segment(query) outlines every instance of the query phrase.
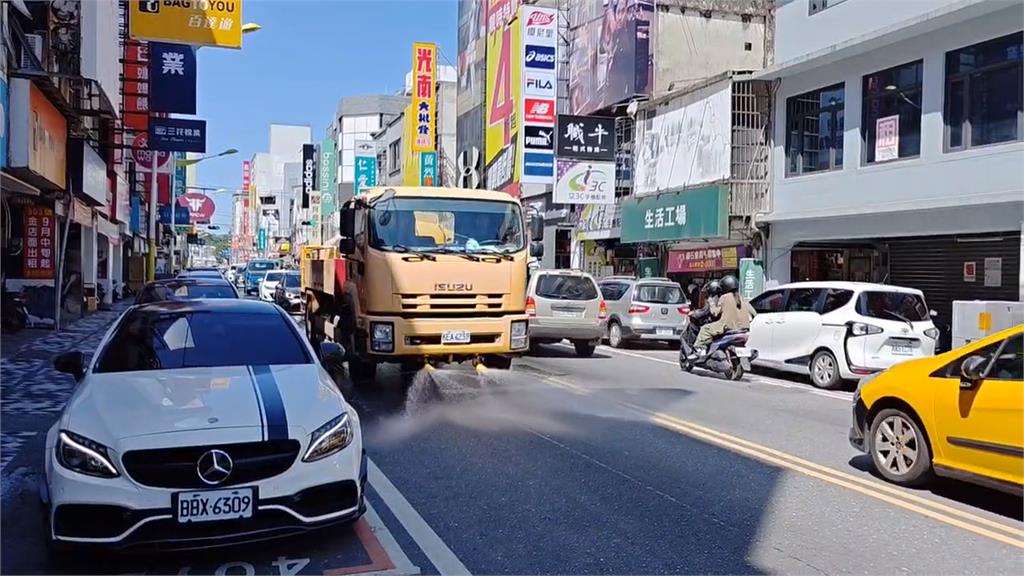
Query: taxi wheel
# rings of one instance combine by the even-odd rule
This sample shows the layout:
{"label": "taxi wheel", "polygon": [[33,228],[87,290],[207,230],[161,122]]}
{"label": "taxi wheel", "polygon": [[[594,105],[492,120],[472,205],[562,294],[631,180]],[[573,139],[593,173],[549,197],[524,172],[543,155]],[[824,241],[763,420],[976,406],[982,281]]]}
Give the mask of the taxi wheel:
{"label": "taxi wheel", "polygon": [[925,435],[915,419],[904,411],[897,408],[887,408],[879,412],[872,420],[868,434],[869,452],[877,471],[889,481],[904,486],[918,486],[928,481],[932,471],[930,449]]}
{"label": "taxi wheel", "polygon": [[838,363],[834,355],[830,352],[825,350],[821,350],[814,355],[811,362],[810,369],[811,381],[816,387],[829,390],[839,388],[841,381]]}

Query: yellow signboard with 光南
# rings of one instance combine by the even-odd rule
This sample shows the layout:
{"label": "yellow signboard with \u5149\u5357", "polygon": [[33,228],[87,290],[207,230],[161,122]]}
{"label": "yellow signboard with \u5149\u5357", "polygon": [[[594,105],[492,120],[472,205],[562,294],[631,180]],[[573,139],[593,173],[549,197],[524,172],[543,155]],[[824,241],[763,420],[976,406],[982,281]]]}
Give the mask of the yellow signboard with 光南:
{"label": "yellow signboard with \u5149\u5357", "polygon": [[414,107],[415,119],[415,131],[412,149],[417,152],[430,151],[435,149],[436,79],[436,45],[431,43],[413,43],[412,95],[412,103]]}
{"label": "yellow signboard with \u5149\u5357", "polygon": [[128,3],[130,7],[129,34],[132,39],[169,42],[189,45],[240,48],[242,33],[242,0],[133,0]]}

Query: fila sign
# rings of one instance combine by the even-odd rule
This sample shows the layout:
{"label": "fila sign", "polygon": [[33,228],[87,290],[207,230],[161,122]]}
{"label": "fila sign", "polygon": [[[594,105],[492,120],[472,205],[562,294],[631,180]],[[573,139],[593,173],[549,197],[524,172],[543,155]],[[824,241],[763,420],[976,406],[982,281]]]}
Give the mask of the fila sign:
{"label": "fila sign", "polygon": [[551,73],[536,72],[527,70],[525,73],[525,83],[524,94],[528,96],[537,96],[554,99],[556,94],[555,87],[555,76]]}

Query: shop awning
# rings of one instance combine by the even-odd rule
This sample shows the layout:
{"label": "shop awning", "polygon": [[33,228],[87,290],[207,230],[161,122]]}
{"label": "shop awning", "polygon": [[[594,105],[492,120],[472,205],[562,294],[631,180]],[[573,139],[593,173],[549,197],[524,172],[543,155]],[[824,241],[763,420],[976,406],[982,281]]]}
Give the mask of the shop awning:
{"label": "shop awning", "polygon": [[40,189],[6,172],[0,172],[0,190],[33,196],[40,196],[41,192]]}

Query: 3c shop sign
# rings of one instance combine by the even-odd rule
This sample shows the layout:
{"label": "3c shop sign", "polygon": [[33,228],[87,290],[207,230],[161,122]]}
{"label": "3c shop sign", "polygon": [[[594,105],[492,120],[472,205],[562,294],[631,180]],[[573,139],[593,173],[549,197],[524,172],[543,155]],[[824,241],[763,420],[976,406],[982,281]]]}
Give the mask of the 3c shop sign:
{"label": "3c shop sign", "polygon": [[524,63],[527,68],[550,70],[554,70],[556,61],[554,47],[544,46],[527,45],[525,48]]}

